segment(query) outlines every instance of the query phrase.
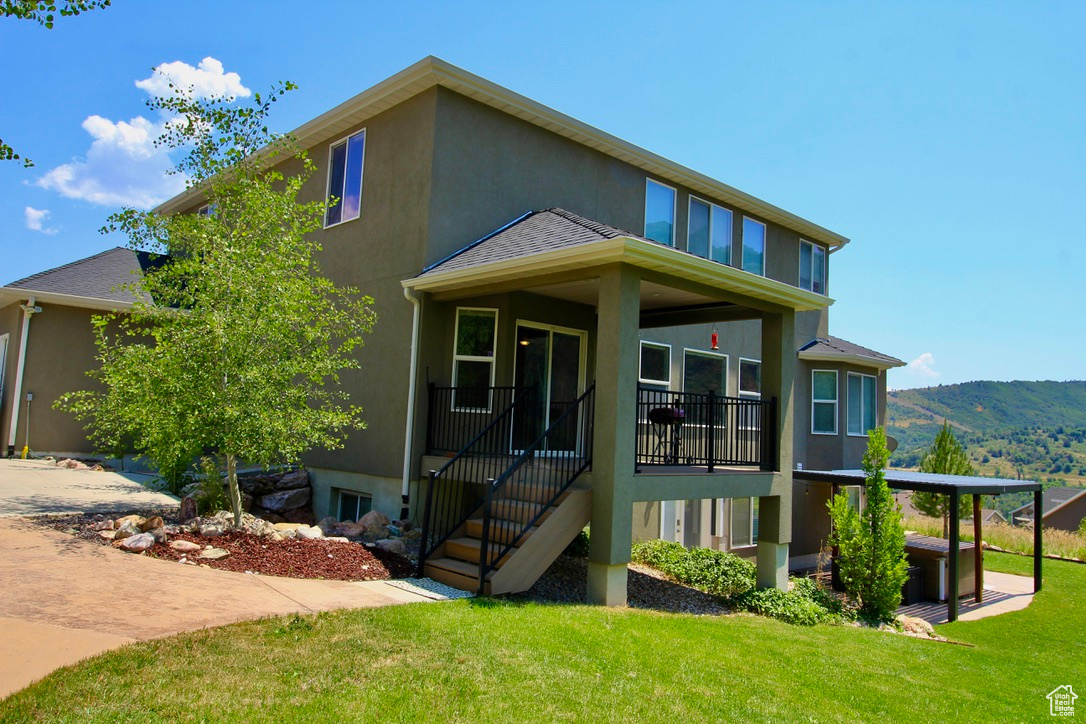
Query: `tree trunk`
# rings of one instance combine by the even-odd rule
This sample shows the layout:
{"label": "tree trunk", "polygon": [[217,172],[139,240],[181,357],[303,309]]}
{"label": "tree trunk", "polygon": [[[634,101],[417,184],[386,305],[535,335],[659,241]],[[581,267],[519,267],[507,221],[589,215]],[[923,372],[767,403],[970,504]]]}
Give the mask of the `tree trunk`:
{"label": "tree trunk", "polygon": [[230,452],[226,454],[228,488],[235,526],[240,527],[242,523],[242,504],[240,491],[237,478],[236,461],[236,456]]}

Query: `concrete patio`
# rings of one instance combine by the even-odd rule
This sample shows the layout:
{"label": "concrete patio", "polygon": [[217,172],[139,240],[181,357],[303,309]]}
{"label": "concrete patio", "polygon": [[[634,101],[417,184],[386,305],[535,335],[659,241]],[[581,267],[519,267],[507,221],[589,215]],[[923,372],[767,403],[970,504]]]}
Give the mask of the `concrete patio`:
{"label": "concrete patio", "polygon": [[154,492],[140,484],[152,480],[153,476],[140,474],[58,468],[51,462],[39,460],[0,459],[0,517],[68,513],[104,513],[132,509],[178,506],[178,499],[165,493]]}

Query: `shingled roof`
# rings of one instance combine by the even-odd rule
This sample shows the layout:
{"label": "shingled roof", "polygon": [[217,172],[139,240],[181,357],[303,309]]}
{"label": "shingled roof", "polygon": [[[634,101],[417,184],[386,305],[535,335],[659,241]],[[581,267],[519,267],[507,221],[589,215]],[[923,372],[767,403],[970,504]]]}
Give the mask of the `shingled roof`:
{"label": "shingled roof", "polygon": [[547,252],[608,239],[631,238],[652,243],[657,243],[642,236],[586,218],[557,207],[528,213],[446,258],[426,268],[419,276],[448,272]]}
{"label": "shingled roof", "polygon": [[138,300],[130,290],[123,287],[135,281],[138,274],[156,265],[163,257],[157,257],[145,252],[116,247],[107,251],[23,278],[6,285],[7,290],[16,289],[35,293],[56,294],[82,298],[131,303]]}
{"label": "shingled roof", "polygon": [[799,349],[799,355],[800,359],[831,361],[837,359],[883,368],[904,366],[905,362],[896,358],[833,336],[828,336],[824,338],[816,338]]}

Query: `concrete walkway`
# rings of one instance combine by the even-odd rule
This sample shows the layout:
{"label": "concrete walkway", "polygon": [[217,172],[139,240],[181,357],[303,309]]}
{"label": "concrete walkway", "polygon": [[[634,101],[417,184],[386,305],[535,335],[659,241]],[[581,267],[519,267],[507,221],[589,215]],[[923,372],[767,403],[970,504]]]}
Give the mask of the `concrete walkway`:
{"label": "concrete walkway", "polygon": [[0,699],[63,666],[131,642],[152,639],[186,631],[264,617],[347,608],[362,608],[434,600],[381,582],[357,583],[276,578],[192,567],[123,552],[57,532],[11,514],[14,507],[25,514],[124,509],[177,503],[170,497],[131,488],[139,485],[111,473],[62,470],[37,462],[0,460],[0,524],[0,672]]}
{"label": "concrete walkway", "polygon": [[[971,594],[959,600],[959,620],[964,621],[976,620],[1026,608],[1033,600],[1033,577],[1023,576],[988,571],[984,571],[984,590],[983,601],[978,605]],[[900,607],[896,613],[924,619],[933,625],[946,624],[948,620],[946,603],[922,602]]]}
{"label": "concrete walkway", "polygon": [[18,516],[55,513],[108,512],[130,509],[178,505],[178,500],[172,496],[151,491],[139,483],[152,479],[147,475],[58,468],[51,463],[36,460],[0,459],[0,516]]}

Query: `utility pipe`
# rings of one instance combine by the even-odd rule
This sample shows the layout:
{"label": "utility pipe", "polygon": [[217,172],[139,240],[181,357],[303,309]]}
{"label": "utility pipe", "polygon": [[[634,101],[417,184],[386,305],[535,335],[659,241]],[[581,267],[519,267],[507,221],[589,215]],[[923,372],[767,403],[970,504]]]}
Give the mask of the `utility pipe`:
{"label": "utility pipe", "polygon": [[406,519],[409,514],[409,497],[413,449],[418,359],[418,345],[420,330],[421,301],[410,288],[404,288],[405,297],[413,304],[413,314],[411,338],[409,377],[409,384],[405,433],[400,519]]}
{"label": "utility pipe", "polygon": [[12,411],[9,427],[9,434],[7,448],[7,455],[9,459],[14,458],[19,412],[22,400],[23,381],[30,320],[33,315],[41,310],[35,306],[36,296],[30,296],[26,305],[20,305],[24,313],[21,332],[19,352],[11,407]]}

